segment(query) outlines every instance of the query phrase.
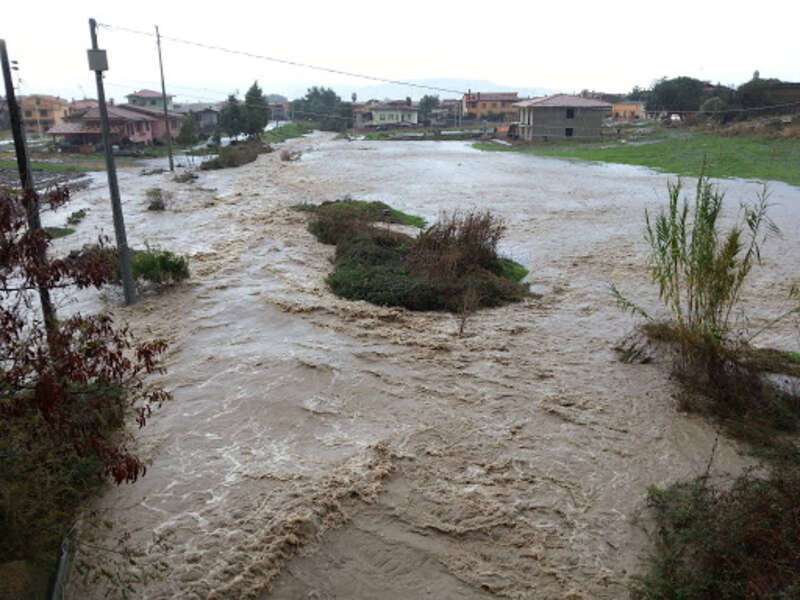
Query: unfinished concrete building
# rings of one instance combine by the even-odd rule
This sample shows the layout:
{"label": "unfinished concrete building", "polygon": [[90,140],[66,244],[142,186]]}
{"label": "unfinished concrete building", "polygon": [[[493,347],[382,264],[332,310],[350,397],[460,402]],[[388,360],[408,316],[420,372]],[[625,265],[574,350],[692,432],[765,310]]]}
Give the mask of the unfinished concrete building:
{"label": "unfinished concrete building", "polygon": [[528,141],[543,141],[572,138],[585,140],[600,139],[603,118],[611,111],[612,105],[602,101],[564,94],[558,94],[519,102],[514,105],[519,111],[519,134],[521,139]]}

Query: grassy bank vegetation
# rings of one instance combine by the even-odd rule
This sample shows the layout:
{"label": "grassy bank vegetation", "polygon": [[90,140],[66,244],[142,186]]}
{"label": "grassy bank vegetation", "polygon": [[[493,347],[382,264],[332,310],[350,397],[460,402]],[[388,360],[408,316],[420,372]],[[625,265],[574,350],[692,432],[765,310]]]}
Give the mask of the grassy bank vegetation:
{"label": "grassy bank vegetation", "polygon": [[301,207],[315,214],[308,228],[322,243],[337,245],[334,269],[326,281],[334,293],[345,298],[363,300],[386,306],[401,306],[414,310],[445,310],[466,314],[480,307],[493,306],[520,300],[529,294],[527,287],[519,282],[528,272],[520,265],[497,255],[497,244],[505,229],[501,221],[489,213],[454,214],[444,218],[415,237],[377,225],[378,221],[424,227],[424,220],[399,212],[382,203],[368,203],[348,200],[323,204],[318,207]]}
{"label": "grassy bank vegetation", "polygon": [[[674,349],[674,374],[684,387],[679,399],[682,409],[709,416],[722,431],[747,443],[755,454],[765,460],[766,474],[745,473],[730,486],[716,487],[707,478],[713,462],[713,453],[706,474],[698,479],[649,490],[648,500],[656,525],[656,546],[645,573],[635,581],[634,597],[645,599],[790,598],[800,593],[800,448],[796,442],[800,424],[800,393],[797,385],[782,385],[767,376],[776,374],[791,378],[800,377],[800,361],[796,353],[754,347],[737,322],[742,287],[754,267],[760,263],[761,246],[769,236],[780,233],[769,217],[766,191],[743,210],[743,220],[724,233],[719,225],[724,196],[704,177],[699,178],[692,207],[681,199],[681,184],[669,184],[668,207],[653,219],[646,213],[644,234],[650,246],[649,265],[652,279],[672,317],[670,321],[655,320],[612,286],[612,291],[623,308],[647,319],[639,330],[652,341]],[[788,289],[789,308],[773,321],[800,311],[797,288]]]}
{"label": "grassy bank vegetation", "polygon": [[[478,149],[490,151],[513,151],[553,157],[646,166],[666,172],[689,176],[698,176],[702,173],[708,176],[718,178],[736,177],[749,179],[782,181],[800,187],[800,144],[797,140],[752,136],[730,137],[708,132],[680,130],[667,132],[660,131],[634,143],[610,142],[559,142],[524,144],[515,144],[511,147],[488,143],[477,143],[472,146]],[[706,158],[706,168],[701,168]]]}
{"label": "grassy bank vegetation", "polygon": [[295,121],[262,133],[262,139],[268,143],[279,143],[289,139],[299,137],[312,132],[315,128],[315,123],[304,121]]}

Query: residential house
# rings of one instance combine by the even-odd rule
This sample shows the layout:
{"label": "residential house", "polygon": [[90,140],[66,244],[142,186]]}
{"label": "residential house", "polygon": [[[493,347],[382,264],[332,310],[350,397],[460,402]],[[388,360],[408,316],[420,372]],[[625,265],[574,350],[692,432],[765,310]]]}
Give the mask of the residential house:
{"label": "residential house", "polygon": [[91,108],[95,108],[99,106],[98,100],[93,99],[85,99],[75,101],[74,99],[69,105],[68,110],[68,120],[82,115]]}
{"label": "residential house", "polygon": [[646,118],[645,103],[643,102],[637,102],[629,101],[627,102],[613,103],[611,111],[611,116],[614,120],[623,121],[631,121]]}
{"label": "residential house", "polygon": [[474,93],[470,93],[464,94],[462,101],[462,114],[464,118],[484,119],[488,114],[497,115],[502,115],[502,121],[511,121],[515,120],[518,112],[514,105],[520,100],[517,92],[509,93],[498,93],[492,92],[484,93],[480,92]]}
{"label": "residential house", "polygon": [[273,120],[282,121],[290,119],[290,106],[288,101],[274,102],[270,101],[268,105],[270,109],[270,118]]}
{"label": "residential house", "polygon": [[[166,143],[167,137],[167,128],[163,107],[157,109],[128,103],[118,106],[127,111],[141,114],[153,118],[152,125],[152,138],[151,143]],[[179,132],[183,115],[173,111],[167,111],[167,118],[169,125],[169,135],[174,138]]]}
{"label": "residential house", "polygon": [[356,128],[375,127],[381,126],[390,127],[417,126],[419,122],[419,116],[418,105],[410,104],[403,100],[380,103],[371,103],[354,107],[355,123]]}
{"label": "residential house", "polygon": [[183,115],[192,114],[197,127],[198,132],[202,135],[211,135],[218,125],[220,109],[219,104],[209,103],[187,103],[185,104],[175,105],[174,111]]}
{"label": "residential house", "polygon": [[[163,108],[164,105],[163,100],[164,97],[162,93],[145,89],[143,89],[126,96],[128,100],[128,104],[149,108]],[[167,110],[173,110],[173,95],[167,94]]]}
{"label": "residential house", "polygon": [[63,98],[47,95],[35,94],[21,97],[19,101],[25,133],[44,135],[52,126],[62,123],[68,115],[69,102]]}
{"label": "residential house", "polygon": [[[112,145],[122,146],[132,144],[153,145],[155,125],[158,121],[156,117],[127,109],[120,106],[109,105],[107,109],[109,121],[109,132]],[[94,107],[86,110],[82,115],[56,125],[49,130],[48,134],[55,138],[60,137],[68,144],[74,146],[95,146],[102,145],[102,134],[99,108]],[[163,114],[161,123],[163,124]]]}
{"label": "residential house", "polygon": [[602,123],[605,116],[612,108],[611,104],[598,100],[562,94],[558,94],[519,102],[515,104],[519,112],[519,136],[526,141],[575,138],[582,139],[600,139],[602,134]]}

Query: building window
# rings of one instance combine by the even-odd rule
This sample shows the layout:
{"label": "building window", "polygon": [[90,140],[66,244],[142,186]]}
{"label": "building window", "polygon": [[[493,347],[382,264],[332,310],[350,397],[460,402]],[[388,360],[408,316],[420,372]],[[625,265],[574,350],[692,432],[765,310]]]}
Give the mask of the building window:
{"label": "building window", "polygon": [[38,98],[35,98],[35,104],[38,105],[40,104],[40,98],[36,97]]}
{"label": "building window", "polygon": [[39,111],[40,117],[47,117],[48,115],[48,110],[41,110]]}
{"label": "building window", "polygon": [[32,112],[31,110],[27,110],[25,111],[24,112],[24,116],[27,117],[32,117]]}
{"label": "building window", "polygon": [[573,119],[574,117],[574,108],[567,108],[566,111],[566,118],[569,119]]}
{"label": "building window", "polygon": [[565,136],[568,137],[573,137],[573,128],[566,128],[565,131]]}

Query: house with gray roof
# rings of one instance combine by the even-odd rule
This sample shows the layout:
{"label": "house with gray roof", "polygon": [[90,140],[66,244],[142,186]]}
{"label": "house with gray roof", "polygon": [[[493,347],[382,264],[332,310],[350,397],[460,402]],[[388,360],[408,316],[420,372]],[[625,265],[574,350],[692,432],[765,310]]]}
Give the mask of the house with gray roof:
{"label": "house with gray roof", "polygon": [[599,100],[564,94],[557,94],[523,101],[513,104],[519,110],[519,128],[520,138],[527,141],[546,141],[554,139],[567,139],[572,138],[585,140],[600,139],[603,119],[612,109],[612,105]]}
{"label": "house with gray roof", "polygon": [[176,104],[174,110],[179,113],[186,115],[191,113],[197,126],[198,132],[202,135],[211,135],[218,125],[220,109],[220,103],[185,103],[183,104]]}

